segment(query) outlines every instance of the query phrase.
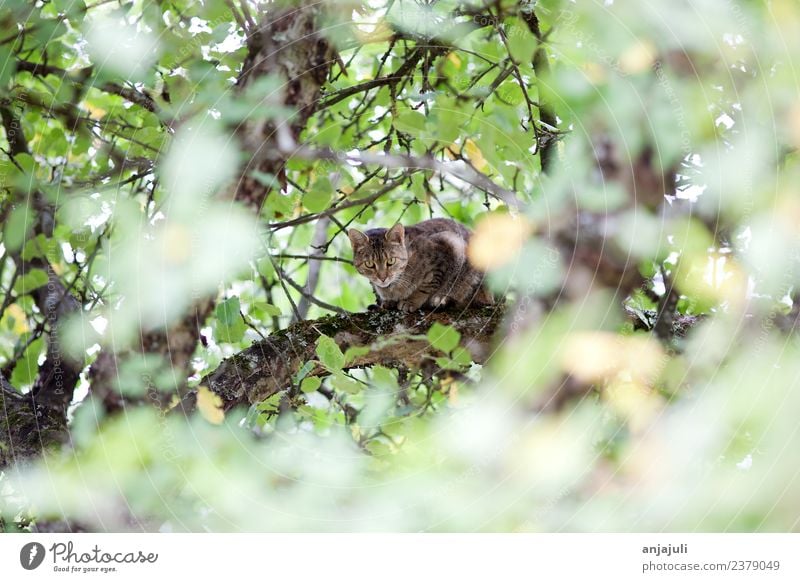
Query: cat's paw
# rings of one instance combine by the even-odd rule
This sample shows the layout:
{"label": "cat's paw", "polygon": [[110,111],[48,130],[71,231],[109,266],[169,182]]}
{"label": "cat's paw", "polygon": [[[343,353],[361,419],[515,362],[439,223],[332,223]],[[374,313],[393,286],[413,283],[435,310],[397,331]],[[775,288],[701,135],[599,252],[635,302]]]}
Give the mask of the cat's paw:
{"label": "cat's paw", "polygon": [[402,311],[408,313],[419,310],[422,306],[417,302],[413,302],[406,300],[398,301],[397,308]]}
{"label": "cat's paw", "polygon": [[450,298],[446,295],[433,295],[430,300],[430,305],[433,307],[446,307],[450,302]]}

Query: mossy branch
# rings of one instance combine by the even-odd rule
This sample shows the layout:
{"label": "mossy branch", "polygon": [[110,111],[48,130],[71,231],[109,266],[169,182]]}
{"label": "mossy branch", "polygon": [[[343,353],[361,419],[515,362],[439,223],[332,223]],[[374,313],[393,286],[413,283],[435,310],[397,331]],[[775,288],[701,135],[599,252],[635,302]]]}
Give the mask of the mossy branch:
{"label": "mossy branch", "polygon": [[[437,353],[423,336],[435,322],[451,326],[461,333],[461,345],[470,351],[475,362],[484,362],[489,354],[493,336],[499,326],[505,311],[503,305],[449,311],[404,313],[395,311],[371,311],[330,316],[315,320],[301,321],[262,340],[226,360],[212,373],[202,379],[201,383],[221,398],[225,410],[244,404],[257,403],[291,386],[293,376],[304,363],[316,359],[316,341],[322,334],[333,338],[343,352],[352,347],[364,346],[370,348],[368,353],[356,357],[345,367],[355,368],[375,366],[418,368]],[[196,392],[190,392],[183,400],[179,408],[190,413],[196,405]],[[325,376],[328,372],[321,366],[316,366],[309,375]]]}

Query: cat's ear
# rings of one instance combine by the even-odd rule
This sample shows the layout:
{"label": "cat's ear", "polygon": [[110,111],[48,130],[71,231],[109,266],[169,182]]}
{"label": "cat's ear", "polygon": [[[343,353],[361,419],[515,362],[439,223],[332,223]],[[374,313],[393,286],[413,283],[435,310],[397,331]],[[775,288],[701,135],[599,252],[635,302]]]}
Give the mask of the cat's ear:
{"label": "cat's ear", "polygon": [[357,250],[359,248],[365,246],[369,242],[369,238],[365,234],[360,231],[356,229],[348,229],[348,236],[352,246],[353,250]]}
{"label": "cat's ear", "polygon": [[404,235],[405,233],[403,225],[398,223],[388,230],[385,235],[386,242],[391,242],[399,244],[404,244]]}

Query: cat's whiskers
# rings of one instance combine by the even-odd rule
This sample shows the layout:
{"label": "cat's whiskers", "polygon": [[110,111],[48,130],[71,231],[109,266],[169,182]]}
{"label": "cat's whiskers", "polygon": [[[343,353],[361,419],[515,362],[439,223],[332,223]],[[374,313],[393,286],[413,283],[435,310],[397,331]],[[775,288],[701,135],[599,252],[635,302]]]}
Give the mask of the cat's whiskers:
{"label": "cat's whiskers", "polygon": [[392,281],[391,286],[399,286],[403,290],[413,290],[415,286],[414,287],[413,281],[404,274],[396,276],[398,277]]}

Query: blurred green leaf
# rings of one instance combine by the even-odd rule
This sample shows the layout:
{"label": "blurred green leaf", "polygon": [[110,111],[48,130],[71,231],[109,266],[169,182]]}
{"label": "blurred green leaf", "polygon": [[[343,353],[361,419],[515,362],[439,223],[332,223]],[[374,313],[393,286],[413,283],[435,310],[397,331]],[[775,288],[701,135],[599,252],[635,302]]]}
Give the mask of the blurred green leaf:
{"label": "blurred green leaf", "polygon": [[232,297],[219,303],[215,309],[215,316],[216,320],[215,331],[215,336],[219,341],[229,343],[235,343],[241,341],[247,328],[247,327],[241,315],[241,309],[240,302],[238,297]]}
{"label": "blurred green leaf", "polygon": [[345,362],[345,358],[341,350],[333,339],[322,334],[317,340],[316,349],[316,353],[319,358],[321,363],[330,371],[336,371],[341,370]]}
{"label": "blurred green leaf", "polygon": [[14,367],[10,380],[13,386],[18,387],[27,386],[33,383],[37,376],[39,367],[38,360],[44,350],[45,345],[44,339],[40,337],[32,341],[25,350],[23,354]]}
{"label": "blurred green leaf", "polygon": [[47,274],[43,269],[33,268],[17,279],[14,285],[14,292],[19,295],[30,293],[35,290],[47,284],[49,280]]}
{"label": "blurred green leaf", "polygon": [[448,353],[458,346],[461,336],[461,334],[451,326],[441,324],[436,321],[431,327],[427,333],[428,340],[433,347],[446,353]]}
{"label": "blurred green leaf", "polygon": [[311,393],[316,391],[320,387],[321,383],[321,378],[314,376],[304,378],[301,383],[300,388],[303,393]]}

